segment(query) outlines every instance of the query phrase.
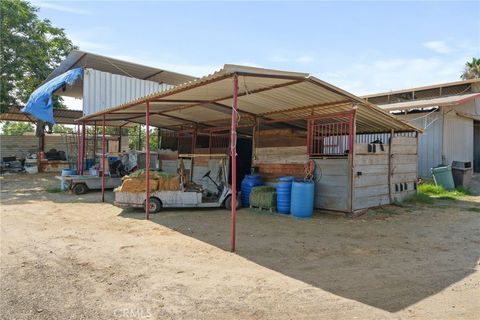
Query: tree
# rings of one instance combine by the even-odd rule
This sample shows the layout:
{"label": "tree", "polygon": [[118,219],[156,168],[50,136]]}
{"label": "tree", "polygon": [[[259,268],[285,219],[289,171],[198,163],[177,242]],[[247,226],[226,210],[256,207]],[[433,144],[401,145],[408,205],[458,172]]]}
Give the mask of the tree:
{"label": "tree", "polygon": [[460,77],[464,80],[480,78],[480,59],[478,58],[473,57],[471,62],[466,62],[463,74]]}
{"label": "tree", "polygon": [[3,125],[2,130],[4,135],[22,135],[27,132],[35,132],[35,127],[31,124],[33,123],[25,122],[16,122],[6,121]]}
{"label": "tree", "polygon": [[66,125],[59,124],[55,124],[52,129],[53,129],[53,133],[72,133],[74,132],[73,128],[65,126]]}
{"label": "tree", "polygon": [[[0,0],[0,17],[1,21],[0,38],[0,67],[1,71],[0,86],[0,111],[4,112],[10,105],[21,105],[26,103],[30,95],[64,58],[68,55],[70,51],[76,48],[66,36],[63,29],[54,27],[48,19],[40,20],[37,15],[38,8],[23,0]],[[54,97],[54,108],[65,108],[60,97]]]}

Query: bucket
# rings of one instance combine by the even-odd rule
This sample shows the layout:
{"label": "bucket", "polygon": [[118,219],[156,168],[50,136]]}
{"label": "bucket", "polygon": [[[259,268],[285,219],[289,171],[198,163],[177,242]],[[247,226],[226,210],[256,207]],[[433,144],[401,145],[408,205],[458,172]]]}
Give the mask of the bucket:
{"label": "bucket", "polygon": [[314,195],[315,183],[312,181],[295,181],[292,183],[291,196],[291,204],[290,208],[292,216],[302,218],[308,218],[313,215],[314,199]]}
{"label": "bucket", "polygon": [[[63,169],[61,173],[61,176],[67,176],[76,175],[76,170],[74,169]],[[67,190],[66,189],[65,182],[62,180],[61,179],[60,188],[63,191]]]}

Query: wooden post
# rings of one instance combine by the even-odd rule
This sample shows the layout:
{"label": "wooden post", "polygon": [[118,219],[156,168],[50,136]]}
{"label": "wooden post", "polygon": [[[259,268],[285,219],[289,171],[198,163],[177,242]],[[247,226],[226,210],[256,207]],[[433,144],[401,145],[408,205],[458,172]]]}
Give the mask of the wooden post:
{"label": "wooden post", "polygon": [[231,130],[230,143],[232,164],[231,168],[232,180],[232,190],[231,215],[232,219],[231,226],[231,252],[235,252],[236,248],[236,212],[237,178],[236,174],[237,164],[236,158],[237,130],[238,97],[238,77],[235,73],[233,80],[233,100],[232,105],[231,126]]}

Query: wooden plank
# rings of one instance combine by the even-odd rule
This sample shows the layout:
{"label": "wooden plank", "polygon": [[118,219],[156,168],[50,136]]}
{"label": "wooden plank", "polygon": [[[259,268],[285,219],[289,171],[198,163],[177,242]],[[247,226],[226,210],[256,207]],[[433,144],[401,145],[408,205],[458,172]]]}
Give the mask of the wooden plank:
{"label": "wooden plank", "polygon": [[316,180],[318,184],[335,186],[349,186],[348,179],[349,181],[348,176],[327,176],[323,175],[320,177],[316,177]]}
{"label": "wooden plank", "polygon": [[355,188],[360,187],[369,186],[388,185],[388,175],[384,174],[380,174],[378,175],[367,175],[355,176],[354,179],[354,184]]}
{"label": "wooden plank", "polygon": [[412,145],[412,144],[416,145],[417,141],[416,137],[393,137],[391,140],[391,144],[394,145]]}
{"label": "wooden plank", "polygon": [[417,164],[413,163],[409,163],[411,164],[393,164],[392,167],[392,175],[403,173],[415,173],[416,175],[417,169]]}
{"label": "wooden plank", "polygon": [[392,153],[394,156],[394,158],[396,154],[417,154],[417,148],[416,144],[414,145],[392,145]]}
{"label": "wooden plank", "polygon": [[323,196],[319,195],[315,197],[314,204],[315,204],[315,208],[320,209],[333,210],[348,211],[348,192],[346,191],[343,196],[339,197],[329,196]]}
{"label": "wooden plank", "polygon": [[392,201],[399,202],[401,202],[410,197],[415,195],[416,194],[416,190],[413,190],[411,189],[406,191],[395,193],[392,194]]}
{"label": "wooden plank", "polygon": [[391,183],[402,183],[406,182],[415,181],[417,180],[417,173],[415,172],[411,173],[407,173],[397,174],[392,175],[391,179]]}
{"label": "wooden plank", "polygon": [[390,197],[387,195],[382,195],[380,196],[368,197],[354,198],[354,210],[363,209],[371,207],[374,207],[389,204],[390,202]]}
{"label": "wooden plank", "polygon": [[347,160],[340,159],[340,161],[335,161],[335,159],[318,159],[314,161],[316,166],[315,173],[317,176],[321,176],[325,175],[332,176],[348,176],[348,164]]}
{"label": "wooden plank", "polygon": [[356,165],[354,168],[354,175],[361,171],[362,175],[369,174],[388,174],[388,165],[382,164],[378,165],[375,164],[371,165]]}
{"label": "wooden plank", "polygon": [[379,165],[381,164],[388,165],[388,155],[356,155],[355,158],[355,166],[360,165]]}
{"label": "wooden plank", "polygon": [[356,144],[355,147],[355,154],[357,155],[364,154],[369,155],[384,154],[388,154],[389,152],[389,146],[384,144],[382,145],[384,149],[382,152],[381,147],[381,145],[380,144],[376,144],[376,152],[368,152],[368,144]]}
{"label": "wooden plank", "polygon": [[306,152],[306,147],[302,146],[298,147],[287,147],[281,148],[277,147],[267,148],[256,148],[254,163],[256,165],[264,163],[300,163],[304,164],[308,159]]}
{"label": "wooden plank", "polygon": [[354,193],[354,197],[357,198],[365,197],[369,197],[377,195],[387,195],[387,197],[389,193],[388,184],[383,184],[385,185],[368,186],[362,187],[356,187]]}
{"label": "wooden plank", "polygon": [[392,164],[409,164],[413,163],[413,164],[417,165],[418,161],[418,155],[410,155],[398,154],[394,154],[392,158]]}

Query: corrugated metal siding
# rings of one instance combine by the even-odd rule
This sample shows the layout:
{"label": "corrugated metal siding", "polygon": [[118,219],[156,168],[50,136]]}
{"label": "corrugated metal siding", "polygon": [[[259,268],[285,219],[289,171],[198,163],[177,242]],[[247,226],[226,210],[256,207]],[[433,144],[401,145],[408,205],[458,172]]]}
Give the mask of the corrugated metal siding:
{"label": "corrugated metal siding", "polygon": [[469,161],[473,163],[473,141],[474,121],[471,119],[459,116],[456,113],[457,108],[452,109],[448,108],[445,108],[444,113],[445,120],[444,121],[444,133],[443,137],[444,141],[444,147],[443,154],[445,163],[450,164],[454,161]]}
{"label": "corrugated metal siding", "polygon": [[431,177],[431,168],[436,166],[442,163],[443,119],[443,115],[439,112],[428,114],[411,114],[406,117],[404,116],[399,117],[408,121],[408,122],[425,130],[422,134],[419,135],[419,144],[418,148],[419,150],[418,169],[419,177]]}
{"label": "corrugated metal siding", "polygon": [[83,113],[87,115],[128,102],[153,93],[167,90],[173,86],[165,84],[160,84],[150,81],[137,79],[120,75],[113,74],[92,69],[85,69],[84,78]]}

